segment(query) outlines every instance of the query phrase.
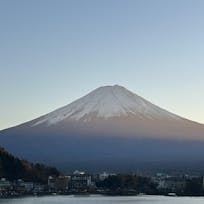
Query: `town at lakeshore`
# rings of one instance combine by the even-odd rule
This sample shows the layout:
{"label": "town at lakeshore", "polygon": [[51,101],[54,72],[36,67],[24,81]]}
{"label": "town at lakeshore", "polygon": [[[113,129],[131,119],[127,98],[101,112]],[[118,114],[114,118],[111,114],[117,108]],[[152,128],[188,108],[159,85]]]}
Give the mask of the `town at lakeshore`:
{"label": "town at lakeshore", "polygon": [[89,174],[85,172],[76,170],[72,174],[66,175],[53,176],[49,176],[46,183],[39,183],[28,181],[24,181],[23,178],[12,181],[10,181],[5,178],[0,178],[0,198],[7,198],[24,196],[33,195],[62,195],[79,194],[86,195],[93,194],[116,195],[136,195],[140,194],[157,195],[180,196],[204,196],[204,177],[200,176],[178,175],[176,176],[159,173],[153,176],[145,176],[133,174],[117,174],[104,172],[99,174]]}
{"label": "town at lakeshore", "polygon": [[184,196],[204,196],[204,177],[202,174],[198,175],[179,173],[160,173],[148,174],[143,171],[138,171],[130,173],[117,173],[113,172],[91,173],[75,170],[74,172],[67,174],[62,173],[55,168],[38,163],[34,164],[16,157],[7,152],[4,148],[0,148],[0,198],[7,198],[31,195],[58,195],[83,194],[87,195],[92,194],[117,195],[136,195],[140,194],[155,195]]}

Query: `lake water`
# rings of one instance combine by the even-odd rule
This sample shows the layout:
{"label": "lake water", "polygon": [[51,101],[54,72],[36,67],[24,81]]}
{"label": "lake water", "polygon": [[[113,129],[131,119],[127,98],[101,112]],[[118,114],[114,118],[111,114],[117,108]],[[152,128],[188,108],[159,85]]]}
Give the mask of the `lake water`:
{"label": "lake water", "polygon": [[204,204],[204,197],[174,197],[154,196],[139,196],[125,197],[127,196],[122,197],[114,196],[116,197],[104,196],[52,196],[45,196],[43,197],[32,197],[13,199],[0,199],[0,204]]}

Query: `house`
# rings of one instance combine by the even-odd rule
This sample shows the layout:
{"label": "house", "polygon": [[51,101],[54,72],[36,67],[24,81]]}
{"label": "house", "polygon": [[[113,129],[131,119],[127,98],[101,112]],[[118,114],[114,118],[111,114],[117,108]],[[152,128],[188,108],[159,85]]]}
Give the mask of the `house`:
{"label": "house", "polygon": [[158,181],[158,186],[157,188],[162,191],[165,192],[175,192],[173,193],[179,192],[183,192],[185,188],[186,184],[186,182],[185,178],[181,177],[167,177],[162,179]]}
{"label": "house", "polygon": [[55,185],[55,189],[56,191],[60,191],[64,192],[68,190],[68,186],[71,178],[69,177],[71,176],[60,176],[56,178]]}
{"label": "house", "polygon": [[75,171],[71,176],[70,184],[69,185],[69,189],[73,191],[86,191],[93,185],[91,177],[91,175],[84,173],[86,172]]}
{"label": "house", "polygon": [[11,194],[9,193],[13,190],[13,186],[12,183],[4,178],[1,178],[0,181],[0,197],[3,197],[7,195],[7,194]]}
{"label": "house", "polygon": [[48,179],[48,184],[49,192],[54,192],[55,190],[55,188],[56,178],[55,178],[51,176],[49,176]]}

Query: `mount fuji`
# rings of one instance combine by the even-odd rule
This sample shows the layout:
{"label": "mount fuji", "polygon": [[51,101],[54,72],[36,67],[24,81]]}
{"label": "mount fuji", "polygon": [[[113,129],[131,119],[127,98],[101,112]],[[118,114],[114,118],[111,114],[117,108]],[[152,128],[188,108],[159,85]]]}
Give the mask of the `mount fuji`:
{"label": "mount fuji", "polygon": [[38,118],[20,125],[0,131],[0,144],[15,155],[31,160],[66,166],[67,169],[78,168],[85,168],[93,171],[98,169],[133,170],[142,162],[178,162],[183,161],[188,162],[203,161],[204,149],[204,125],[189,120],[167,111],[155,105],[121,86],[116,85],[114,86],[106,86],[98,88],[87,95],[75,101],[70,104]]}

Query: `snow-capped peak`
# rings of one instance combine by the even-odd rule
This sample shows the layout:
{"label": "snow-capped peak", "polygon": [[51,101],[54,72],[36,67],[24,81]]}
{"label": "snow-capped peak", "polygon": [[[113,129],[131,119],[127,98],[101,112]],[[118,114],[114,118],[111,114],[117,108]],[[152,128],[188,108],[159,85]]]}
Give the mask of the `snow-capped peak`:
{"label": "snow-capped peak", "polygon": [[81,120],[85,122],[91,120],[92,116],[99,118],[107,119],[112,117],[129,116],[134,116],[138,118],[149,119],[180,119],[180,117],[166,111],[158,107],[147,101],[141,97],[131,92],[122,86],[115,85],[113,86],[104,86],[96,89],[87,95],[81,98],[66,106],[56,110],[40,118],[34,124],[34,126],[38,125],[42,123],[46,123],[49,125],[55,124],[62,121],[66,119],[71,120]]}

